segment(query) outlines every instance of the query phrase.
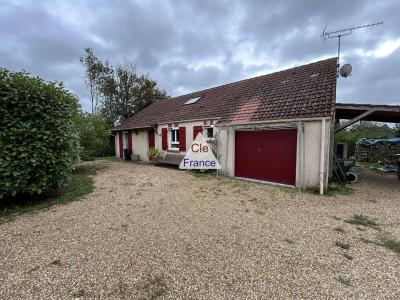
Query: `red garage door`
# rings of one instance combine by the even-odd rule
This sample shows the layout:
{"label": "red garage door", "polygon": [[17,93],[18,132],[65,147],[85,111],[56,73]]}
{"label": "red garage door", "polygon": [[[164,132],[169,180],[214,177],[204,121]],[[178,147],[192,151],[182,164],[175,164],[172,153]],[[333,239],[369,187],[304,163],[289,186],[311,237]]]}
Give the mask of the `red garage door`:
{"label": "red garage door", "polygon": [[252,131],[235,131],[235,176],[266,181],[291,185],[295,185],[296,175],[296,159],[297,137],[297,130],[293,129],[284,129],[280,130]]}

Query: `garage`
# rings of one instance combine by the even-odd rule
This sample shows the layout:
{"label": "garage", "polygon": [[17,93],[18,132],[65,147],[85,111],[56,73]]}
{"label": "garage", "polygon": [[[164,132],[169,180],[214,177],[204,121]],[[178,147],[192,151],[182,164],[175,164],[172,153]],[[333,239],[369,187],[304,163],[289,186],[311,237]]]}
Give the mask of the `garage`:
{"label": "garage", "polygon": [[275,130],[245,131],[235,131],[235,176],[239,177],[259,180],[289,185],[295,186],[296,181],[297,129],[277,129]]}

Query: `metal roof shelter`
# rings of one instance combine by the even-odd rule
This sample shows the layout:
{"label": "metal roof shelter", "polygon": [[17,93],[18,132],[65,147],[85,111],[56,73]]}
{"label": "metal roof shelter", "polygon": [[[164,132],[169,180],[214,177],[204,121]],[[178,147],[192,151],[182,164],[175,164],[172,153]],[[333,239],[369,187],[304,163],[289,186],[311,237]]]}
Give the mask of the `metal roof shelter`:
{"label": "metal roof shelter", "polygon": [[396,123],[400,123],[400,105],[383,105],[363,104],[341,103],[336,103],[335,108],[335,115],[337,120],[344,119],[349,120],[349,121],[335,128],[335,132],[341,131],[351,125],[360,120],[371,121],[383,122]]}

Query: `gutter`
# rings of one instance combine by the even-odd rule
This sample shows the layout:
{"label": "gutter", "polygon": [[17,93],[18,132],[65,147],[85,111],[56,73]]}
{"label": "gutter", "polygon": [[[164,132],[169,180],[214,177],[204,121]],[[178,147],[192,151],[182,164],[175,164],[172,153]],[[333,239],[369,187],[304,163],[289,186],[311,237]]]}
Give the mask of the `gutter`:
{"label": "gutter", "polygon": [[[171,123],[183,123],[201,121],[205,121],[210,120],[218,122],[218,121],[220,118],[221,117],[217,117],[213,118],[201,118],[193,119],[181,120],[175,121],[177,120],[165,122],[159,123],[155,123],[153,124],[159,126],[166,125],[167,125]],[[140,129],[148,129],[153,127],[149,125],[149,126],[132,127],[120,129],[120,128],[111,129],[111,131],[122,131]],[[216,126],[217,123],[213,124]]]}
{"label": "gutter", "polygon": [[[214,120],[218,121],[213,125],[216,127],[241,126],[246,125],[259,124],[282,123],[294,122],[305,121],[319,121],[323,119],[331,119],[333,116],[326,116],[324,117],[305,118],[287,119],[270,120],[260,121],[251,121],[240,123],[218,123],[220,117],[210,118],[201,118],[181,120],[177,120],[159,123],[153,123],[158,126],[165,125],[171,123],[179,123],[192,122],[210,120]],[[118,128],[110,130],[112,131],[122,131],[127,130],[144,129],[153,128],[150,126],[141,126],[139,127],[132,127],[120,129]]]}
{"label": "gutter", "polygon": [[114,130],[114,132],[119,131],[137,130],[138,129],[148,129],[153,127],[150,126],[145,126],[141,127],[137,127],[123,128],[116,128],[111,129],[112,133]]}
{"label": "gutter", "polygon": [[328,119],[332,119],[332,116],[326,116],[324,117],[306,118],[286,119],[271,120],[259,121],[251,121],[240,123],[222,123],[214,125],[218,127],[239,126],[247,125],[260,124],[281,123],[287,123],[303,121],[305,122],[308,121],[319,121]]}

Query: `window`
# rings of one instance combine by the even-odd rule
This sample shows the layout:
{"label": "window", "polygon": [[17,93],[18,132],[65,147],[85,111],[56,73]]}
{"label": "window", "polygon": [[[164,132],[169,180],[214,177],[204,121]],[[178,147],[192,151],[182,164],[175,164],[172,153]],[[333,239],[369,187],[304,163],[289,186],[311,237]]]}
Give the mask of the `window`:
{"label": "window", "polygon": [[183,104],[185,105],[193,104],[195,103],[201,98],[202,98],[201,96],[199,97],[195,97],[188,100]]}
{"label": "window", "polygon": [[207,141],[208,140],[213,139],[214,137],[214,133],[213,126],[205,126],[204,129],[204,135]]}
{"label": "window", "polygon": [[171,128],[169,131],[170,149],[179,149],[179,129],[177,128]]}

